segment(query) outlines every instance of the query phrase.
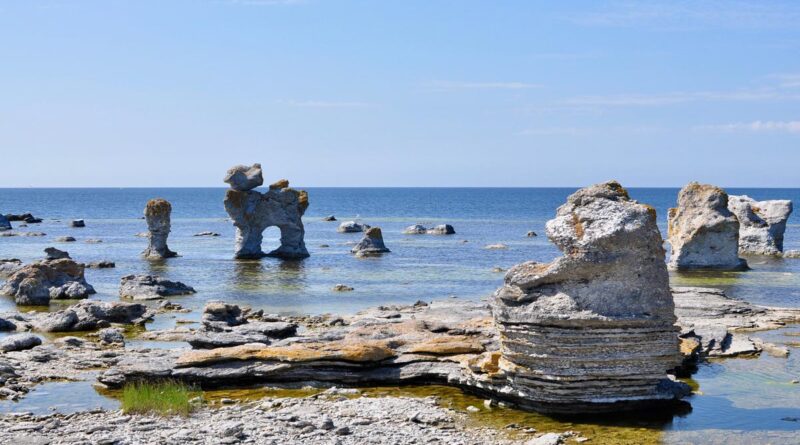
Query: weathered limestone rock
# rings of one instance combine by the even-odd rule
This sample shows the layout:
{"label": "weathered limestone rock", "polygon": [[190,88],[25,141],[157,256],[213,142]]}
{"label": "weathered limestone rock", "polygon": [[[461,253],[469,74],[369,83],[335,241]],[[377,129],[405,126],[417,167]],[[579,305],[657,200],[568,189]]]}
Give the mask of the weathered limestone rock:
{"label": "weathered limestone rock", "polygon": [[170,258],[178,255],[167,247],[167,239],[171,229],[171,205],[168,201],[159,198],[148,201],[144,213],[149,232],[149,246],[142,254],[148,258]]}
{"label": "weathered limestone rock", "polygon": [[238,191],[248,191],[260,186],[263,185],[263,178],[261,165],[257,163],[251,166],[251,167],[240,165],[235,166],[229,169],[224,179],[224,182],[229,184],[232,189]]}
{"label": "weathered limestone rock", "polygon": [[60,250],[56,248],[52,247],[48,247],[43,250],[46,254],[46,259],[51,260],[66,258],[69,259],[70,257],[68,252]]}
{"label": "weathered limestone rock", "polygon": [[442,224],[434,227],[428,230],[427,229],[427,233],[437,235],[450,235],[456,233],[452,225],[448,224]]}
{"label": "weathered limestone rock", "polygon": [[0,231],[12,230],[13,228],[9,221],[5,216],[0,214]]}
{"label": "weathered limestone rock", "polygon": [[[288,187],[288,181],[282,180],[270,186],[268,192],[262,193],[251,189],[263,183],[260,165],[255,163],[249,170],[241,170],[246,167],[238,166],[231,169],[225,179],[232,186],[226,193],[224,205],[236,228],[236,250],[235,257],[239,259],[251,259],[271,256],[286,259],[301,259],[309,256],[304,241],[304,227],[301,219],[308,206],[308,194]],[[277,225],[281,232],[280,247],[268,253],[264,253],[261,248],[264,229]]]}
{"label": "weathered limestone rock", "polygon": [[380,227],[372,227],[367,230],[362,239],[358,244],[351,249],[351,252],[356,254],[358,256],[372,256],[390,252],[390,251],[384,244]]}
{"label": "weathered limestone rock", "polygon": [[69,259],[61,259],[40,261],[21,267],[9,277],[0,289],[0,293],[15,297],[16,304],[25,305],[47,305],[51,299],[70,299],[85,298],[89,295],[95,293],[94,288],[85,281],[83,265]]}
{"label": "weathered limestone rock", "polygon": [[736,217],[728,208],[728,194],[719,187],[692,182],[681,190],[678,197],[678,207],[669,209],[668,222],[668,237],[671,245],[670,268],[678,270],[706,269],[729,270],[747,270],[747,262],[738,256],[740,224]]}
{"label": "weathered limestone rock", "polygon": [[740,196],[729,196],[728,208],[737,218],[740,224],[739,233],[739,253],[747,255],[780,255],[783,250],[783,242],[787,221],[793,209],[792,202],[788,200],[778,200],[756,201],[745,195]]}
{"label": "weathered limestone rock", "polygon": [[116,328],[103,328],[98,333],[98,338],[102,344],[111,345],[124,345],[125,341],[122,329]]}
{"label": "weathered limestone rock", "polygon": [[34,330],[42,332],[61,332],[84,331],[108,327],[113,323],[130,324],[142,324],[153,316],[144,304],[117,302],[102,302],[85,300],[61,311],[50,313],[40,313],[31,315],[30,323]]}
{"label": "weathered limestone rock", "polygon": [[492,311],[501,334],[502,356],[498,365],[506,376],[508,390],[522,397],[521,404],[549,411],[584,411],[617,409],[642,403],[672,401],[688,392],[686,386],[667,379],[666,371],[680,364],[673,300],[670,291],[661,238],[653,208],[630,199],[626,190],[614,181],[582,189],[571,195],[545,227],[548,237],[565,254],[550,263],[526,262],[511,268],[505,277],[505,285],[493,295]]}
{"label": "weathered limestone rock", "polygon": [[369,225],[356,222],[357,221],[346,221],[341,223],[337,229],[337,232],[344,233],[354,233],[363,232],[369,229],[370,227]]}
{"label": "weathered limestone rock", "polygon": [[28,333],[19,333],[21,334],[16,334],[0,339],[0,351],[4,352],[19,351],[30,349],[36,346],[41,345],[42,341],[38,336]]}
{"label": "weathered limestone rock", "polygon": [[416,225],[409,226],[403,230],[403,234],[426,234],[428,229],[424,226],[419,224],[414,224]]}
{"label": "weathered limestone rock", "polygon": [[119,294],[121,298],[127,298],[135,300],[149,300],[158,299],[171,296],[192,294],[196,292],[192,287],[180,282],[175,282],[167,280],[157,276],[149,275],[128,275],[121,278]]}
{"label": "weathered limestone rock", "polygon": [[22,263],[21,260],[14,258],[5,258],[0,260],[0,278],[5,278],[11,275],[22,267]]}

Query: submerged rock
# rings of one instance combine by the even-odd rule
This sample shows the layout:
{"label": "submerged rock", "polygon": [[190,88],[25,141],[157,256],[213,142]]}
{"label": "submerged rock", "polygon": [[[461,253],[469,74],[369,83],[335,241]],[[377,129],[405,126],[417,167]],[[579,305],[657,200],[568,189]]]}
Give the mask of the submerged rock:
{"label": "submerged rock", "polygon": [[158,276],[148,275],[129,275],[121,277],[121,280],[119,293],[120,297],[136,300],[149,300],[158,299],[171,296],[192,294],[197,292],[192,287],[180,282],[175,282],[164,279]]}
{"label": "submerged rock", "polygon": [[41,339],[36,335],[28,333],[19,333],[21,334],[16,334],[0,339],[0,351],[4,352],[19,351],[29,349],[42,344]]}
{"label": "submerged rock", "polygon": [[344,233],[354,233],[363,232],[369,229],[370,227],[369,225],[356,222],[357,221],[347,221],[342,223],[337,227],[337,232]]}
{"label": "submerged rock", "polygon": [[208,236],[211,237],[216,237],[220,236],[220,234],[215,232],[208,231],[205,231],[194,234],[193,236],[198,237]]}
{"label": "submerged rock", "polygon": [[668,220],[668,237],[671,245],[670,268],[678,270],[706,269],[725,270],[747,270],[747,261],[738,257],[740,224],[736,217],[728,208],[729,199],[727,193],[719,187],[692,182],[683,188],[678,195],[678,207],[669,209]]}
{"label": "submerged rock", "polygon": [[536,232],[534,231],[528,231],[526,235],[526,237],[536,237],[538,236]]}
{"label": "submerged rock", "polygon": [[81,228],[85,227],[85,221],[82,219],[71,220],[70,226],[74,228]]}
{"label": "submerged rock", "polygon": [[151,199],[146,205],[144,213],[148,228],[149,247],[141,254],[148,258],[170,258],[178,255],[167,247],[167,239],[171,229],[171,204],[167,201],[163,199]]}
{"label": "submerged rock", "polygon": [[323,218],[322,217],[322,221],[328,222],[332,222],[337,221],[336,217],[334,215],[330,215]]}
{"label": "submerged rock", "polygon": [[338,292],[347,292],[352,291],[355,289],[353,287],[343,284],[337,284],[333,286],[332,290]]}
{"label": "submerged rock", "polygon": [[76,240],[74,237],[70,236],[63,236],[55,239],[56,242],[75,242]]}
{"label": "submerged rock", "polygon": [[428,229],[424,226],[419,224],[415,224],[406,228],[403,230],[403,234],[426,234]]}
{"label": "submerged rock", "polygon": [[792,202],[788,200],[778,200],[756,201],[746,195],[741,196],[729,196],[728,208],[737,218],[740,224],[738,245],[740,254],[751,255],[780,255],[783,250],[784,235],[787,221],[793,209]]}
{"label": "submerged rock", "polygon": [[362,239],[358,244],[351,249],[351,252],[356,254],[358,256],[371,256],[391,252],[384,244],[380,227],[372,227],[367,230]]}
{"label": "submerged rock", "polygon": [[490,250],[503,250],[508,249],[507,245],[500,243],[487,245],[483,248],[485,249]]}
{"label": "submerged rock", "polygon": [[27,224],[36,223],[41,223],[43,219],[35,217],[29,213],[22,214],[7,214],[3,216],[9,221],[16,222],[14,221],[29,223]]}
{"label": "submerged rock", "polygon": [[66,258],[69,259],[70,257],[69,253],[58,249],[53,247],[48,247],[43,250],[46,254],[46,259],[51,260]]}
{"label": "submerged rock", "polygon": [[[251,259],[269,256],[285,259],[301,259],[309,256],[304,241],[304,227],[301,219],[308,206],[308,194],[304,191],[299,191],[288,187],[288,181],[284,180],[270,186],[268,192],[262,193],[251,189],[262,184],[260,164],[255,164],[251,169],[243,172],[241,165],[230,170],[225,180],[232,186],[226,193],[224,204],[226,210],[233,222],[236,229],[236,247],[235,258],[240,259]],[[263,252],[261,246],[264,230],[275,225],[281,230],[280,247],[268,253]]]}
{"label": "submerged rock", "polygon": [[12,230],[13,228],[10,222],[4,215],[0,215],[0,231],[3,231]]}
{"label": "submerged rock", "polygon": [[581,189],[570,196],[546,225],[547,237],[565,254],[550,263],[526,262],[511,268],[505,278],[505,285],[495,293],[491,302],[493,315],[501,334],[501,359],[499,366],[505,374],[507,390],[519,395],[519,404],[548,411],[586,411],[616,409],[645,403],[671,401],[688,393],[688,387],[667,378],[666,371],[680,364],[674,307],[655,210],[630,199],[626,190],[615,181]]}
{"label": "submerged rock", "polygon": [[14,297],[17,304],[24,305],[48,305],[51,299],[70,299],[85,298],[89,295],[95,293],[94,288],[85,281],[83,265],[65,257],[61,259],[40,261],[21,267],[9,277],[0,289],[0,293]]}
{"label": "submerged rock", "polygon": [[238,165],[229,169],[224,179],[224,182],[229,184],[232,189],[238,191],[248,191],[260,186],[263,185],[263,178],[261,165],[257,163],[250,166]]}
{"label": "submerged rock", "polygon": [[85,264],[85,268],[100,269],[111,268],[115,268],[115,262],[105,260],[101,261],[93,262]]}

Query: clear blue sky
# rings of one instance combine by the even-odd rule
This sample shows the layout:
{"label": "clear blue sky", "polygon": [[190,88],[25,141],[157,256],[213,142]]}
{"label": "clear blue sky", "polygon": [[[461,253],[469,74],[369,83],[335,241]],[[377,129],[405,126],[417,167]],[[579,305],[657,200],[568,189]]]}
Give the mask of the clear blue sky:
{"label": "clear blue sky", "polygon": [[225,169],[236,163],[262,162],[267,182],[283,177],[303,186],[578,186],[615,177],[627,186],[679,186],[693,179],[725,186],[800,186],[800,2],[755,2],[453,1],[219,0],[154,1],[0,0],[0,187],[55,186],[221,186]]}

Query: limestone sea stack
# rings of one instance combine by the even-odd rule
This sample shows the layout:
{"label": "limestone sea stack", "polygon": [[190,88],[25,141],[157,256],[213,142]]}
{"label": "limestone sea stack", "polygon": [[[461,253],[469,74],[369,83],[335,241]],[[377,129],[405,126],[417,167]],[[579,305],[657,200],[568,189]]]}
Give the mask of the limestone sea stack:
{"label": "limestone sea stack", "polygon": [[[284,179],[272,184],[267,192],[262,193],[252,189],[264,183],[260,164],[255,164],[251,167],[235,166],[228,171],[225,180],[231,187],[226,193],[224,204],[226,210],[233,222],[236,229],[236,245],[235,258],[240,259],[251,259],[269,256],[285,259],[301,259],[309,256],[304,241],[304,229],[302,217],[309,204],[307,192],[290,188],[288,181]],[[281,235],[279,248],[264,254],[261,246],[264,230],[273,226],[279,227]]]}
{"label": "limestone sea stack", "polygon": [[729,196],[728,208],[737,218],[740,224],[739,233],[739,253],[745,255],[780,255],[783,251],[783,242],[787,221],[793,210],[792,200],[775,200],[757,201],[745,195],[739,196]]}
{"label": "limestone sea stack", "polygon": [[671,245],[670,268],[678,270],[710,269],[719,270],[747,270],[747,261],[738,257],[740,224],[737,218],[728,208],[729,197],[723,189],[715,186],[692,182],[679,191],[677,207],[669,209],[668,220],[668,238]]}
{"label": "limestone sea stack", "polygon": [[385,245],[383,241],[381,228],[377,227],[370,227],[365,233],[361,241],[357,245],[352,248],[351,252],[356,254],[356,256],[373,256],[391,252]]}
{"label": "limestone sea stack", "polygon": [[142,254],[148,258],[169,258],[177,256],[177,253],[170,250],[167,245],[167,239],[171,229],[171,205],[168,201],[159,198],[150,200],[146,205],[144,213],[149,232],[149,246]]}
{"label": "limestone sea stack", "polygon": [[501,336],[500,370],[506,374],[508,392],[530,409],[558,412],[584,412],[627,409],[643,404],[671,402],[688,392],[686,385],[669,379],[666,372],[681,362],[678,346],[676,319],[662,242],[653,208],[630,199],[626,190],[614,181],[582,189],[571,195],[546,225],[547,236],[565,254],[550,263],[525,262],[511,268],[505,278],[505,283],[492,297],[492,312]]}

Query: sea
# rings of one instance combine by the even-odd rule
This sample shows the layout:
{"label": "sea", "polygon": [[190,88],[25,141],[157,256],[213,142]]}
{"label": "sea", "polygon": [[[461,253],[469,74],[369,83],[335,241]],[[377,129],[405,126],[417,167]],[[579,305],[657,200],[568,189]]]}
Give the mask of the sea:
{"label": "sea", "polygon": [[[350,314],[374,305],[404,304],[442,299],[484,300],[503,283],[503,270],[524,261],[549,261],[561,254],[545,235],[545,224],[575,188],[307,188],[310,205],[304,217],[305,241],[311,256],[303,261],[283,261],[271,258],[244,261],[233,259],[234,229],[222,205],[226,188],[28,188],[0,189],[0,213],[31,213],[44,221],[17,230],[46,232],[44,237],[0,237],[0,258],[18,258],[25,262],[44,258],[43,248],[53,246],[66,251],[80,262],[115,261],[116,269],[86,270],[87,280],[99,292],[91,298],[117,301],[120,277],[130,274],[155,274],[193,286],[197,294],[171,299],[193,311],[180,317],[197,321],[206,301],[221,300],[284,315],[319,314]],[[800,326],[791,326],[759,336],[790,346],[790,358],[727,359],[703,364],[692,382],[700,389],[690,400],[693,410],[657,425],[659,443],[800,443],[800,384],[790,383],[800,378]],[[732,297],[767,306],[800,307],[800,260],[748,257],[751,270],[740,272],[671,273],[672,285],[721,287]],[[148,239],[136,235],[147,230],[142,214],[147,200],[161,197],[172,203],[172,230],[167,244],[181,256],[152,262],[141,257]],[[349,252],[362,235],[337,233],[338,223],[351,220],[381,227],[389,254],[372,258],[357,258]],[[662,235],[666,236],[666,210],[676,204],[678,188],[630,188],[631,197],[656,208]],[[727,193],[758,199],[788,199],[800,204],[800,189],[730,188]],[[403,228],[415,224],[425,225],[450,224],[455,228],[455,236],[403,235]],[[800,213],[789,219],[785,239],[785,250],[800,249]],[[279,232],[276,227],[265,230],[263,251],[278,247]],[[174,327],[175,315],[160,315],[147,329]],[[17,309],[12,298],[0,296],[0,312]],[[354,287],[350,293],[331,290],[336,283]],[[86,228],[70,228],[71,219],[85,219]],[[0,401],[0,410],[18,410],[21,406]],[[205,230],[221,234],[217,237],[193,236]],[[73,236],[76,242],[58,243],[56,237]],[[489,245],[501,243],[506,249],[485,249]],[[52,303],[48,310],[61,309],[63,303]],[[333,214],[338,222],[321,220]],[[42,403],[49,399],[32,397]]]}

